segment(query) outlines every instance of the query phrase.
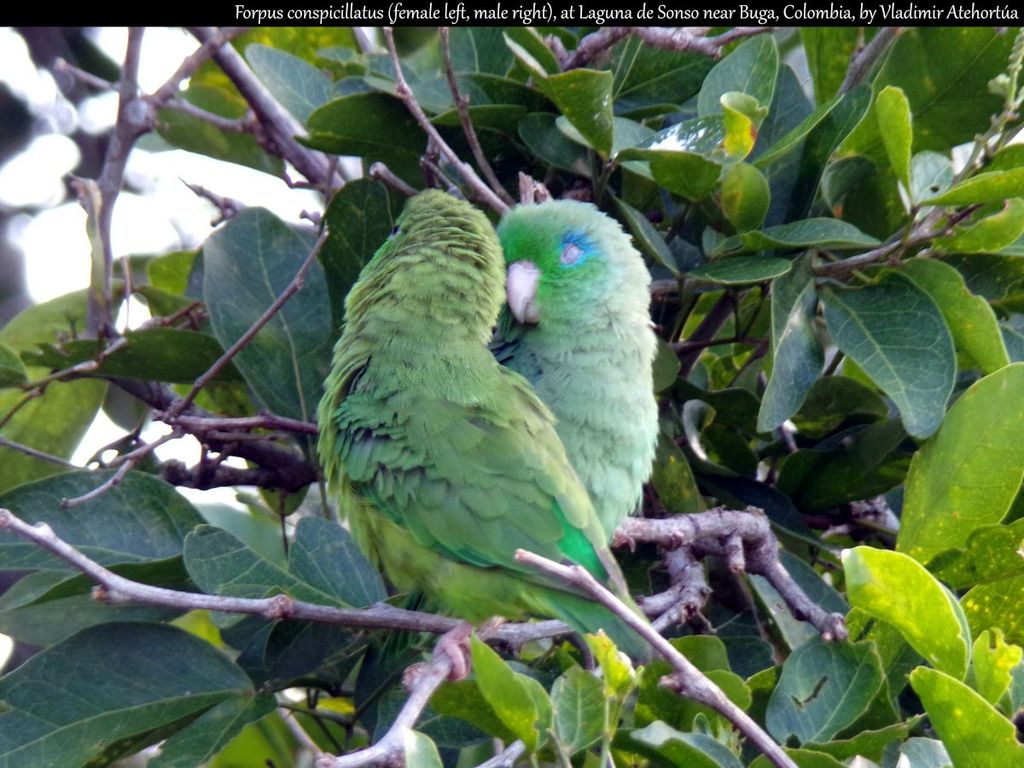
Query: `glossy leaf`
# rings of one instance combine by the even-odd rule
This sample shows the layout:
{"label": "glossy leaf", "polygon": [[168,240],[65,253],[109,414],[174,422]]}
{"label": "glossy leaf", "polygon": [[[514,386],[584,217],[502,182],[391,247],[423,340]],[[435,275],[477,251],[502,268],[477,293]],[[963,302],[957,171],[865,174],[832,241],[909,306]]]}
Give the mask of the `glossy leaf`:
{"label": "glossy leaf", "polygon": [[[225,349],[237,341],[285,290],[312,249],[313,241],[262,209],[246,209],[208,239],[204,247],[204,275],[203,292],[214,333]],[[301,287],[236,356],[233,362],[268,409],[283,416],[312,421],[329,365],[332,340],[329,302],[322,266],[314,261]]]}
{"label": "glossy leaf", "polygon": [[616,745],[645,756],[660,765],[675,766],[682,768],[741,768],[741,763],[725,746],[708,735],[701,733],[679,731],[659,720],[644,728],[620,733],[616,741]]}
{"label": "glossy leaf", "polygon": [[806,55],[808,65],[813,81],[816,100],[821,103],[835,95],[846,76],[851,56],[857,47],[858,31],[852,27],[802,27],[799,31]]}
{"label": "glossy leaf", "polygon": [[922,447],[913,460],[907,479],[901,529],[897,541],[898,548],[925,563],[941,551],[963,546],[975,529],[999,522],[1005,517],[1024,479],[1024,444],[1019,438],[1019,425],[1024,417],[1024,364],[1017,363],[1001,369],[977,382],[956,401],[934,439]]}
{"label": "glossy leaf", "polygon": [[955,371],[954,347],[948,327],[934,301],[908,278],[890,273],[879,283],[852,290],[825,289],[824,294],[826,323],[838,348],[853,359],[896,404],[908,433],[923,438],[935,432],[944,418],[946,404],[953,387]]}
{"label": "glossy leaf", "polygon": [[936,239],[937,245],[943,250],[966,253],[995,253],[1015,242],[1024,232],[1024,199],[1013,198],[1007,200],[1002,210],[967,226],[958,227],[951,236]]}
{"label": "glossy leaf", "polygon": [[699,91],[703,79],[715,63],[707,57],[697,54],[657,49],[634,37],[629,37],[613,49],[612,59],[609,64],[614,77],[613,89],[614,107],[617,113],[639,118],[658,115],[673,111]]}
{"label": "glossy leaf", "polygon": [[687,277],[727,285],[743,285],[764,282],[788,273],[793,264],[785,259],[762,256],[737,256],[717,260],[687,272]]}
{"label": "glossy leaf", "polygon": [[568,754],[574,754],[600,740],[605,728],[605,700],[602,683],[596,677],[577,666],[572,666],[556,681],[551,692],[555,731],[559,740],[567,750]]}
{"label": "glossy leaf", "polygon": [[659,437],[657,453],[650,481],[660,500],[667,510],[674,513],[689,513],[703,511],[704,504],[695,479],[685,455],[675,442],[662,433]]}
{"label": "glossy leaf", "polygon": [[549,76],[538,82],[538,87],[554,103],[573,126],[584,138],[586,142],[603,156],[611,154],[613,132],[611,91],[613,78],[609,72],[584,69],[575,69],[568,72]]}
{"label": "glossy leaf", "polygon": [[874,389],[846,376],[832,375],[817,380],[793,420],[801,433],[821,438],[848,420],[854,420],[858,423],[883,421],[888,415],[888,408],[884,400]]}
{"label": "glossy leaf", "polygon": [[941,739],[956,768],[1002,768],[1024,764],[1024,746],[1017,742],[1014,725],[1000,714],[977,693],[955,678],[941,671],[920,667],[910,675],[910,682],[925,708],[934,729]]}
{"label": "glossy leaf", "polygon": [[879,123],[879,130],[891,167],[906,189],[910,189],[910,164],[913,136],[912,119],[909,101],[901,88],[890,85],[882,89],[876,97],[875,113]]}
{"label": "glossy leaf", "polygon": [[330,100],[332,93],[332,82],[326,74],[286,51],[260,44],[252,44],[245,49],[245,58],[263,84],[284,108],[288,110],[300,123],[304,123],[312,112]]}
{"label": "glossy leaf", "polygon": [[[209,644],[175,627],[145,624],[104,624],[84,631],[43,652],[0,681],[0,696],[7,704],[0,716],[0,767],[13,768],[30,765],[81,765],[103,756],[106,761],[164,738],[168,729],[174,730],[228,698],[255,696],[251,681],[228,658]],[[41,696],[39,691],[57,691],[60,705],[50,696]]]}
{"label": "glossy leaf", "polygon": [[0,388],[18,386],[28,381],[27,372],[21,360],[16,353],[16,352],[6,345],[0,344]]}
{"label": "glossy leaf", "polygon": [[969,360],[968,365],[976,366],[985,374],[991,373],[1009,364],[1009,359],[996,317],[990,305],[983,298],[973,295],[968,289],[961,275],[951,266],[933,259],[915,258],[903,263],[902,271],[932,297],[942,313],[951,332],[956,349]]}
{"label": "glossy leaf", "polygon": [[971,639],[965,619],[956,598],[917,562],[903,554],[861,546],[844,552],[843,561],[849,599],[853,606],[896,627],[911,646],[937,668],[963,680],[966,673]]}
{"label": "glossy leaf", "polygon": [[1024,650],[1019,646],[1006,643],[1000,630],[984,630],[975,640],[972,651],[972,667],[975,690],[991,704],[997,706],[1010,686],[1012,678],[1011,672],[1021,661],[1024,656]]}
{"label": "glossy leaf", "polygon": [[954,176],[952,161],[948,156],[932,151],[918,152],[911,158],[910,177],[910,193],[912,201],[917,201],[943,193],[951,186]]}
{"label": "glossy leaf", "polygon": [[933,196],[921,201],[923,205],[945,205],[960,206],[1000,202],[1012,198],[1024,196],[1024,168],[1015,168],[1007,171],[981,173],[968,178],[939,195]]}
{"label": "glossy leaf", "polygon": [[762,225],[770,203],[770,190],[766,177],[754,166],[743,162],[732,165],[722,178],[721,201],[722,212],[738,231],[746,231],[756,229]]}
{"label": "glossy leaf", "polygon": [[380,159],[390,163],[396,159],[401,163],[416,163],[425,146],[426,141],[421,129],[400,101],[386,94],[373,92],[352,94],[335,99],[313,112],[306,121],[310,131],[309,144],[318,149],[344,155],[352,155],[374,160]]}
{"label": "glossy leaf", "polygon": [[532,695],[527,687],[529,678],[515,672],[492,650],[474,636],[471,641],[472,663],[478,687],[483,697],[506,727],[510,730],[530,748],[535,749],[540,742],[541,732],[538,727],[542,716]]}
{"label": "glossy leaf", "polygon": [[703,116],[722,113],[721,97],[728,92],[738,92],[750,95],[763,107],[767,107],[772,103],[779,63],[779,56],[775,39],[768,35],[760,35],[748,39],[717,63],[705,78],[698,96],[698,115]]}
{"label": "glossy leaf", "polygon": [[789,272],[775,279],[772,284],[771,324],[772,332],[772,370],[762,400],[758,416],[758,430],[764,432],[775,429],[797,412],[821,372],[824,355],[814,331],[815,308],[817,303],[814,282],[806,261],[801,261]]}
{"label": "glossy leaf", "polygon": [[344,315],[344,300],[362,268],[389,236],[393,225],[393,217],[387,190],[380,182],[368,179],[356,179],[345,184],[332,198],[325,213],[325,220],[329,233],[320,255],[320,261],[323,266],[332,310],[332,328],[339,328]]}
{"label": "glossy leaf", "polygon": [[385,599],[387,595],[382,578],[356,546],[347,530],[333,520],[308,517],[300,520],[296,528],[294,541],[289,548],[289,570],[296,576],[323,593],[333,595],[338,602],[355,607],[366,607]]}
{"label": "glossy leaf", "polygon": [[633,236],[636,244],[644,254],[674,274],[678,274],[675,258],[661,234],[641,212],[618,198],[614,198],[616,206]]}
{"label": "glossy leaf", "polygon": [[883,683],[881,663],[875,650],[868,644],[827,644],[815,638],[793,652],[782,667],[782,675],[770,698],[765,723],[770,734],[783,744],[794,736],[800,744],[815,741],[827,741],[863,714]]}
{"label": "glossy leaf", "polygon": [[568,171],[581,176],[590,177],[590,168],[585,149],[564,135],[556,126],[557,117],[549,113],[538,112],[526,115],[518,125],[519,136],[530,151],[539,159],[559,169]]}
{"label": "glossy leaf", "polygon": [[786,224],[778,225],[740,235],[741,242],[748,250],[775,249],[795,249],[811,247],[830,250],[838,250],[868,248],[878,245],[878,241],[862,232],[852,225],[838,219],[826,218],[812,218]]}

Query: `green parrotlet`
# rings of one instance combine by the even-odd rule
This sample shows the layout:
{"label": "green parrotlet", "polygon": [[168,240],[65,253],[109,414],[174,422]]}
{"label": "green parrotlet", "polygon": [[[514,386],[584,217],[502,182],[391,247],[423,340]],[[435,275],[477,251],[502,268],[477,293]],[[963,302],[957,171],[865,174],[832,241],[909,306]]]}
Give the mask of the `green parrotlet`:
{"label": "green parrotlet", "polygon": [[565,199],[515,207],[499,223],[498,233],[508,267],[508,304],[491,347],[500,362],[525,376],[556,417],[556,428],[571,462],[588,491],[607,537],[641,502],[643,485],[651,474],[658,434],[658,408],[653,390],[653,364],[657,343],[650,321],[650,276],[642,258],[618,223],[590,204]]}
{"label": "green parrotlet", "polygon": [[605,630],[622,650],[640,658],[647,654],[641,640],[607,609],[515,560],[519,547],[560,562],[580,564],[628,602],[625,585],[587,493],[568,460],[549,411],[523,377],[498,363],[487,346],[504,298],[504,261],[494,229],[485,216],[467,203],[431,189],[409,198],[392,234],[363,269],[346,300],[345,322],[319,409],[319,454],[328,481],[359,545],[377,560],[397,588],[421,591],[464,620],[479,621],[494,615],[515,619],[530,615],[560,618],[579,631]]}

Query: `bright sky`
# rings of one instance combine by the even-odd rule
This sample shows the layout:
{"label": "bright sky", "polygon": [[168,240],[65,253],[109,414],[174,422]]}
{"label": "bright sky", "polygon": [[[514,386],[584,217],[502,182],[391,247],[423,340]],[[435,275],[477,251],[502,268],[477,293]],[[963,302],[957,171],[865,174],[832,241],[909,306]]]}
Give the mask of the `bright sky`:
{"label": "bright sky", "polygon": [[[77,107],[62,97],[50,72],[35,69],[23,39],[10,28],[0,27],[0,80],[27,103],[39,127],[29,147],[0,166],[0,208],[16,212],[5,235],[24,253],[29,294],[38,303],[88,286],[90,246],[85,233],[85,214],[75,199],[67,199],[64,177],[78,165],[79,151],[69,135],[79,129],[98,134],[113,126],[118,101],[114,93],[96,94]],[[115,255],[157,253],[197,246],[208,236],[217,213],[211,204],[195,196],[182,181],[187,181],[246,204],[265,206],[287,221],[298,222],[302,210],[318,210],[323,204],[313,191],[290,189],[282,180],[253,170],[179,150],[148,152],[136,149],[130,157],[125,179],[136,193],[121,193],[115,210],[112,238]],[[156,28],[145,30],[139,79],[145,93],[159,88],[198,43],[181,29]],[[71,461],[79,465],[123,433],[101,411]],[[94,41],[115,61],[122,60],[128,36],[125,28],[96,29]],[[156,455],[163,460],[175,458],[191,463],[199,458],[199,444],[191,437],[161,446]],[[235,497],[230,488],[214,492],[184,492],[195,500],[229,502]],[[136,326],[148,317],[144,305],[132,302],[130,324]],[[155,425],[144,435],[150,440],[168,431],[163,425]],[[7,639],[0,634],[0,664],[7,654]]]}

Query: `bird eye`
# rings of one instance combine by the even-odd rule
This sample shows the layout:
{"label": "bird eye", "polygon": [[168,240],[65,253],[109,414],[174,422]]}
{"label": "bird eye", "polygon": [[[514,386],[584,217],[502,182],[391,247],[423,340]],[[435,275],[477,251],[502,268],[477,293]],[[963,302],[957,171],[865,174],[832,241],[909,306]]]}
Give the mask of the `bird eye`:
{"label": "bird eye", "polygon": [[574,243],[570,242],[564,244],[560,258],[560,264],[567,266],[571,266],[577,264],[582,258],[584,254],[583,250]]}
{"label": "bird eye", "polygon": [[389,236],[392,237],[400,233],[401,229],[400,225],[395,225],[392,229]]}

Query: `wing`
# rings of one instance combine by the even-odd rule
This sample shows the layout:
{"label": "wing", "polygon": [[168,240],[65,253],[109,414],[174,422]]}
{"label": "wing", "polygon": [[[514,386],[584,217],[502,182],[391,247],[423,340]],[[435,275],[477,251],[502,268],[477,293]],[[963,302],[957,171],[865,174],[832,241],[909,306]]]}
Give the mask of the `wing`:
{"label": "wing", "polygon": [[500,364],[518,373],[532,383],[538,381],[543,373],[540,363],[528,344],[524,343],[525,328],[515,320],[506,304],[500,313],[494,335],[489,345],[490,351]]}
{"label": "wing", "polygon": [[496,367],[503,395],[500,408],[487,405],[494,397],[475,404],[465,404],[406,390],[354,387],[336,412],[338,458],[345,479],[379,511],[410,532],[422,544],[451,559],[482,567],[501,567],[533,576],[535,572],[514,560],[515,549],[522,548],[555,560],[577,562],[603,580],[616,571],[608,562],[601,529],[586,493],[575,474],[550,423],[551,416],[520,377]]}

